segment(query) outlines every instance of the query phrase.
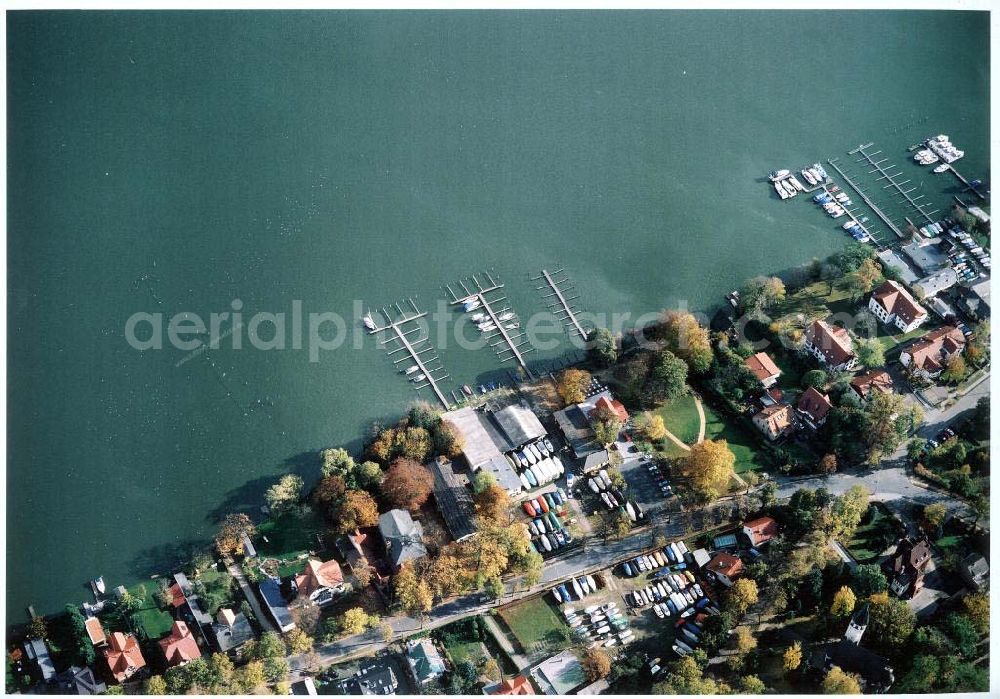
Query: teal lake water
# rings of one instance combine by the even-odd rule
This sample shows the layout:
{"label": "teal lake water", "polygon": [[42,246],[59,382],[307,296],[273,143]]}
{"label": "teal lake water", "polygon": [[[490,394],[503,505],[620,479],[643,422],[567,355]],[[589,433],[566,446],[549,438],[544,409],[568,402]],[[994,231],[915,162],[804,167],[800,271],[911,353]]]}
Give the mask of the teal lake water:
{"label": "teal lake water", "polygon": [[[872,141],[923,185],[930,199],[947,204],[953,184],[909,163],[905,146],[943,130],[967,155],[958,168],[970,178],[988,176],[988,16],[984,13],[266,13],[13,13],[8,15],[8,356],[7,605],[16,622],[29,602],[46,613],[88,598],[85,582],[100,574],[114,585],[147,578],[210,537],[219,513],[259,505],[262,491],[279,473],[302,465],[302,454],[331,445],[357,446],[370,421],[396,416],[415,395],[379,348],[326,352],[313,364],[305,352],[222,348],[182,363],[181,350],[138,352],[124,341],[124,323],[134,312],[223,312],[238,297],[245,313],[290,311],[293,299],[309,310],[351,314],[355,299],[378,305],[412,296],[425,307],[445,297],[441,285],[489,266],[506,282],[515,310],[526,316],[544,308],[531,277],[543,267],[566,267],[588,311],[645,313],[680,304],[705,310],[746,277],[788,268],[839,249],[847,240],[836,224],[801,199],[780,202],[763,178],[774,167],[798,168]],[[501,366],[489,350],[446,349],[441,360],[458,383],[474,383]],[[538,356],[556,356],[570,347],[565,335],[561,345]]]}

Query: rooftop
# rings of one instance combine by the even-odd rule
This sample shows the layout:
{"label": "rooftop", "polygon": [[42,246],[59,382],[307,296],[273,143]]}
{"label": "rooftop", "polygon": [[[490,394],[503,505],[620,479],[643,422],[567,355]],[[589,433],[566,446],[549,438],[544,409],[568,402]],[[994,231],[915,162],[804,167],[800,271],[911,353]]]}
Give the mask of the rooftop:
{"label": "rooftop", "polygon": [[427,555],[427,550],[422,540],[423,532],[422,525],[413,519],[408,511],[401,509],[394,509],[380,515],[379,520],[379,529],[388,547],[388,557],[394,565],[399,566],[407,561],[421,558]]}
{"label": "rooftop", "polygon": [[744,360],[744,364],[751,370],[758,379],[762,382],[780,375],[781,371],[766,352],[759,352]]}
{"label": "rooftop", "polygon": [[457,541],[472,535],[476,530],[474,518],[475,510],[471,491],[467,485],[467,478],[461,478],[455,473],[453,463],[443,457],[429,464],[435,478],[434,493],[435,500],[451,536]]}

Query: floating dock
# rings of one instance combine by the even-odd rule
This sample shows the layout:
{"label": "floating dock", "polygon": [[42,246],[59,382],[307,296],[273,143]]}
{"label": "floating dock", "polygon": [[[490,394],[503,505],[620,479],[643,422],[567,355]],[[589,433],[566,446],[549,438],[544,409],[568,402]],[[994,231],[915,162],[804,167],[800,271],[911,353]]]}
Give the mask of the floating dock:
{"label": "floating dock", "polygon": [[526,334],[519,329],[514,332],[509,332],[504,323],[510,323],[511,319],[500,321],[499,316],[511,310],[508,305],[498,310],[492,307],[507,300],[505,296],[489,296],[495,292],[500,292],[505,286],[495,281],[488,271],[482,274],[489,283],[485,285],[474,275],[458,282],[464,292],[464,296],[457,295],[448,284],[444,286],[451,296],[451,305],[460,305],[473,300],[478,300],[480,305],[475,310],[483,308],[496,328],[483,334],[488,339],[500,338],[492,344],[501,362],[516,360],[524,370],[529,378],[534,378],[524,358],[524,354],[533,350],[533,347],[522,348],[529,343]]}
{"label": "floating dock", "polygon": [[901,239],[908,238],[881,210],[840,168],[836,164],[836,159],[828,159],[828,164],[836,170],[844,180],[860,197],[877,216]]}
{"label": "floating dock", "polygon": [[868,174],[879,173],[878,181],[885,180],[889,183],[884,185],[883,189],[894,189],[902,198],[900,202],[905,201],[925,219],[928,224],[934,222],[933,215],[939,210],[935,209],[928,212],[925,208],[926,204],[917,202],[925,197],[921,193],[912,198],[911,193],[917,190],[916,185],[904,190],[904,186],[911,183],[910,179],[896,181],[903,176],[898,172],[890,172],[899,168],[894,164],[883,167],[883,163],[887,162],[888,158],[875,159],[882,151],[877,149],[874,153],[870,153],[865,150],[874,147],[874,142],[861,145],[849,152],[849,156],[859,154],[863,156],[854,162],[862,163],[867,162],[873,169],[869,170]]}
{"label": "floating dock", "polygon": [[[434,348],[429,344],[424,348],[418,350],[416,346],[428,341],[428,338],[411,339],[410,335],[421,332],[422,328],[418,325],[406,328],[407,325],[427,316],[427,312],[420,312],[412,299],[407,299],[412,310],[404,311],[398,304],[394,304],[396,315],[384,306],[380,308],[381,318],[369,311],[369,316],[373,320],[376,327],[368,331],[372,334],[388,334],[379,341],[382,345],[396,343],[396,347],[386,353],[391,356],[404,351],[403,356],[393,360],[394,366],[409,359],[418,369],[414,374],[423,374],[423,378],[414,385],[417,390],[430,387],[445,409],[450,409],[451,405],[437,383],[449,378],[447,374],[435,376],[435,372],[444,371],[436,354],[428,359],[422,356],[429,352],[434,352]],[[431,366],[434,361],[439,362],[438,367]],[[385,321],[383,325],[378,325],[381,320]]]}
{"label": "floating dock", "polygon": [[573,290],[572,286],[566,286],[569,282],[568,275],[561,279],[555,279],[565,271],[561,268],[550,274],[546,269],[541,270],[541,276],[532,278],[531,281],[545,280],[547,285],[536,287],[541,291],[548,289],[550,293],[543,295],[543,299],[550,299],[545,302],[549,308],[566,326],[575,329],[582,339],[586,340],[588,334],[576,317],[574,306],[569,303],[577,299],[579,295],[567,298],[563,292]]}

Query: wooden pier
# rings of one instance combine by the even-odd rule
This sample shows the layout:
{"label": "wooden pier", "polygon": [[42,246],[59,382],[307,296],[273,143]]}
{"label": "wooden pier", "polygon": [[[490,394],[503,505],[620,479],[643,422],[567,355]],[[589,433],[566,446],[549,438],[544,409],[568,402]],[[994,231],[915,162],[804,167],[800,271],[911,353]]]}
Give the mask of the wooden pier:
{"label": "wooden pier", "polygon": [[[481,305],[469,312],[477,312],[480,308],[487,313],[495,328],[484,333],[484,337],[488,340],[500,338],[492,344],[501,362],[505,362],[514,358],[524,370],[529,378],[534,378],[524,358],[524,354],[533,350],[531,346],[522,349],[528,342],[526,334],[519,329],[514,333],[509,332],[504,323],[510,323],[517,318],[502,320],[498,317],[511,310],[509,306],[497,310],[492,306],[507,300],[504,296],[489,298],[491,293],[500,291],[504,285],[495,281],[488,271],[482,274],[488,282],[487,286],[482,284],[477,276],[473,275],[458,282],[464,292],[464,296],[458,296],[449,285],[444,285],[451,296],[451,305],[461,305],[472,300],[478,300]],[[466,285],[466,281],[470,282],[470,286]]]}
{"label": "wooden pier", "polygon": [[[553,299],[545,302],[550,310],[563,322],[565,326],[574,328],[581,338],[586,340],[588,334],[576,317],[574,308],[569,302],[579,299],[579,295],[566,298],[560,285],[565,285],[569,280],[568,276],[558,280],[554,278],[565,272],[562,268],[550,274],[547,270],[543,269],[540,276],[532,278],[531,282],[545,279],[547,285],[537,287],[539,291],[549,289],[550,293],[544,295],[542,299]],[[573,290],[571,286],[567,290]]]}
{"label": "wooden pier", "polygon": [[859,146],[848,154],[852,155],[859,154],[863,157],[854,160],[859,163],[866,162],[872,167],[868,174],[879,173],[878,181],[885,180],[889,183],[884,185],[883,189],[894,189],[902,197],[900,203],[905,200],[914,209],[929,223],[934,222],[933,215],[937,213],[937,209],[929,211],[925,210],[926,204],[917,202],[925,197],[922,193],[913,198],[910,194],[918,189],[915,185],[907,189],[902,188],[913,181],[909,179],[898,182],[896,178],[902,177],[901,172],[890,172],[899,168],[894,163],[883,168],[883,163],[887,162],[889,158],[874,159],[881,153],[880,149],[871,154],[865,150],[872,147],[875,143],[870,143]]}
{"label": "wooden pier", "polygon": [[[369,311],[369,315],[375,323],[376,327],[368,331],[372,334],[389,333],[381,339],[379,344],[397,343],[396,347],[386,352],[390,356],[405,351],[405,355],[393,360],[394,366],[406,360],[412,361],[418,368],[417,374],[422,374],[423,378],[414,385],[417,390],[430,387],[446,410],[450,409],[451,405],[438,385],[439,381],[449,378],[447,374],[435,377],[435,373],[444,370],[440,363],[436,368],[430,365],[439,358],[435,355],[427,360],[421,356],[435,350],[431,345],[419,350],[416,346],[426,342],[429,338],[410,339],[410,335],[421,330],[420,325],[404,329],[406,325],[426,316],[427,312],[420,312],[412,299],[407,299],[412,311],[408,310],[404,311],[398,304],[394,304],[396,316],[384,306],[380,309],[381,317],[377,319],[374,313]],[[385,325],[378,326],[381,319],[385,319]]]}
{"label": "wooden pier", "polygon": [[844,180],[861,198],[876,215],[902,240],[907,237],[881,210],[840,168],[836,164],[836,159],[828,159],[828,164],[835,169]]}
{"label": "wooden pier", "polygon": [[983,194],[955,169],[952,164],[949,164],[949,170],[959,181],[965,188],[965,191],[970,191],[976,195],[981,201],[985,201],[988,198]]}

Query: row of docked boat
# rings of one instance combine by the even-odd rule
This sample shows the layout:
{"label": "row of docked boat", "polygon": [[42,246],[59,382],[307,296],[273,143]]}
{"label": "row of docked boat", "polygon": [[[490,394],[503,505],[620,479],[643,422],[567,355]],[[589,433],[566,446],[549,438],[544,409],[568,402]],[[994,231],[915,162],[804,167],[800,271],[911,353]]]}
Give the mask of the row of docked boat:
{"label": "row of docked boat", "polygon": [[818,162],[812,166],[803,168],[799,171],[808,184],[812,186],[817,186],[822,184],[829,179],[826,172]]}
{"label": "row of docked boat", "polygon": [[813,197],[813,201],[821,206],[831,218],[838,218],[846,214],[845,206],[850,204],[850,200],[846,198],[846,204],[843,204],[835,198],[835,194],[828,190],[817,194]]}
{"label": "row of docked boat", "polygon": [[[628,622],[617,603],[613,601],[603,605],[591,605],[579,612],[569,607],[564,608],[563,612],[566,622],[574,631],[575,636],[583,642],[588,642],[588,648],[595,648],[599,646],[610,647],[629,643],[635,639],[634,632],[628,628]],[[574,579],[568,584],[561,585],[553,591],[559,597],[569,593],[569,586],[575,592],[587,590],[588,579],[592,580],[592,576],[582,576]]]}
{"label": "row of docked boat", "polygon": [[623,493],[614,486],[606,470],[602,469],[598,474],[589,478],[587,484],[591,491],[599,496],[609,511],[620,509],[625,512],[631,522],[636,523],[645,518],[645,513],[638,503],[625,497]]}
{"label": "row of docked boat", "polygon": [[540,554],[550,553],[571,544],[574,540],[571,534],[563,525],[559,518],[567,515],[565,494],[559,489],[550,492],[522,502],[523,509],[532,518],[527,525],[531,538],[532,547]]}
{"label": "row of docked boat", "polygon": [[[564,604],[576,600],[581,600],[594,593],[602,587],[593,575],[583,575],[572,579],[551,589],[557,603]],[[583,610],[582,616],[591,616],[599,612],[606,612],[609,605],[600,606],[594,605]],[[572,618],[582,615],[571,609],[563,610],[568,622],[572,626]],[[617,603],[612,602],[609,608],[617,608]]]}
{"label": "row of docked boat", "polygon": [[[948,234],[956,240],[967,250],[967,254],[963,253],[955,267],[961,279],[966,282],[971,281],[980,276],[968,264],[968,256],[973,256],[985,270],[991,271],[991,256],[974,238],[956,225]],[[959,270],[959,264],[965,265]]]}
{"label": "row of docked boat", "polygon": [[781,199],[787,199],[793,197],[800,192],[805,192],[805,187],[787,170],[777,170],[769,174],[769,178],[772,182],[776,191]]}
{"label": "row of docked boat", "polygon": [[935,153],[929,149],[923,149],[915,153],[913,157],[914,161],[921,165],[930,165],[939,162],[940,158]]}
{"label": "row of docked boat", "polygon": [[520,327],[516,314],[509,310],[505,310],[495,315],[483,306],[483,301],[479,295],[473,295],[461,300],[462,309],[466,313],[471,313],[470,319],[476,326],[479,331],[484,333],[498,330],[498,323],[506,329],[511,330]]}
{"label": "row of docked boat", "polygon": [[964,151],[960,150],[951,143],[947,135],[943,134],[929,138],[925,143],[934,159],[929,162],[921,162],[921,164],[929,164],[935,162],[939,159],[947,165],[964,157]]}
{"label": "row of docked boat", "polygon": [[870,237],[863,227],[855,220],[851,219],[842,226],[857,242],[866,242],[870,240]]}

